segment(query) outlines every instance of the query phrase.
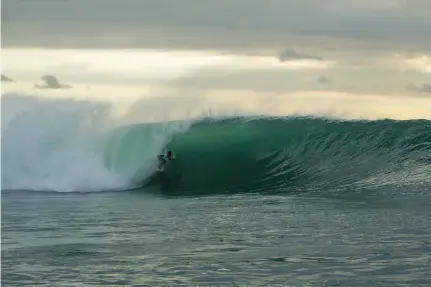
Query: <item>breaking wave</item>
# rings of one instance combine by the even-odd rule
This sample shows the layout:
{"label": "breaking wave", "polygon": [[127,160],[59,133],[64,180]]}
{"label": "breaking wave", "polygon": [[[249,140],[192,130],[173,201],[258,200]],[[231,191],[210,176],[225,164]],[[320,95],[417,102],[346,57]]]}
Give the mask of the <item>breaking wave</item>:
{"label": "breaking wave", "polygon": [[[398,121],[390,120],[360,121],[346,121],[306,117],[254,117],[209,118],[192,121],[173,121],[157,123],[119,124],[109,119],[109,106],[86,102],[51,102],[33,100],[25,109],[19,99],[3,99],[2,104],[2,124],[2,190],[98,191],[105,190],[122,190],[141,187],[145,185],[155,185],[169,192],[182,194],[253,192],[293,192],[308,189],[331,189],[383,184],[430,184],[431,158],[431,121],[423,120]],[[164,173],[156,173],[157,156],[166,145],[173,150],[177,159],[171,162]]]}

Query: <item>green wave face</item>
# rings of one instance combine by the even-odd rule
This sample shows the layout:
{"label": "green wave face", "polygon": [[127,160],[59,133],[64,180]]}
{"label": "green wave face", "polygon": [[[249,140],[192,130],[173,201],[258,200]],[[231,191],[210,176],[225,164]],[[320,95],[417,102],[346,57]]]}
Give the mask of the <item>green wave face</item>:
{"label": "green wave face", "polygon": [[[242,192],[298,192],[305,189],[316,188],[322,189],[358,186],[374,178],[381,181],[402,182],[407,170],[416,173],[416,183],[429,180],[431,157],[431,123],[427,121],[335,121],[307,118],[269,118],[257,119],[231,118],[220,120],[204,120],[184,129],[179,133],[171,132],[166,144],[176,155],[177,159],[169,164],[164,173],[151,177],[137,173],[135,179],[147,178],[151,184],[158,184],[168,193],[183,194],[233,193]],[[136,169],[138,153],[156,156],[162,140],[151,140],[151,130],[160,130],[160,125],[139,125],[127,130],[127,136],[123,136],[117,142],[114,154],[109,154],[110,158],[120,158],[124,168]],[[142,156],[142,161],[149,159]],[[142,152],[148,149],[152,152]]]}

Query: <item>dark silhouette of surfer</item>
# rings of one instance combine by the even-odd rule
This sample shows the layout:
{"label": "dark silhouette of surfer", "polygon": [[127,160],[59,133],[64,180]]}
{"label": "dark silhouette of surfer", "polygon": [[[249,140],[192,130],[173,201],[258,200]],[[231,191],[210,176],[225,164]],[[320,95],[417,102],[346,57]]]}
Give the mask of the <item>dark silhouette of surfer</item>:
{"label": "dark silhouette of surfer", "polygon": [[166,154],[162,154],[158,155],[159,164],[158,167],[160,169],[167,163],[171,160],[174,159],[174,156],[171,150],[168,150]]}

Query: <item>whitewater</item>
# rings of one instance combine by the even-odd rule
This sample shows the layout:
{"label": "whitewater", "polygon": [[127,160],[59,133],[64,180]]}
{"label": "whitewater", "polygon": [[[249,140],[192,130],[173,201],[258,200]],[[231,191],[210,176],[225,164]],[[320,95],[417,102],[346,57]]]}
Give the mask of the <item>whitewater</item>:
{"label": "whitewater", "polygon": [[149,176],[157,164],[156,156],[168,142],[174,134],[185,130],[188,126],[187,122],[171,123],[163,123],[154,128],[143,128],[141,134],[137,134],[134,141],[128,143],[122,138],[127,137],[128,130],[133,130],[133,124],[126,126],[121,130],[121,122],[116,121],[110,117],[110,104],[101,102],[67,100],[49,100],[25,96],[14,95],[2,97],[2,189],[12,190],[66,191],[79,191],[86,192],[93,191],[126,189],[132,187],[132,180],[137,172],[141,172],[141,178]]}

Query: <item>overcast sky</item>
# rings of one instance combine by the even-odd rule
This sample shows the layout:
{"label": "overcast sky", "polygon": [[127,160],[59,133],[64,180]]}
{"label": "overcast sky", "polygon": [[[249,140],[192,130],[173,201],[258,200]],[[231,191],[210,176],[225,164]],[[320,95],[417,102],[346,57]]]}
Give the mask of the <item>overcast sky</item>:
{"label": "overcast sky", "polygon": [[[430,47],[431,39],[431,0],[325,0],[303,0],[299,1],[285,0],[237,0],[233,1],[221,0],[196,1],[192,0],[122,0],[2,0],[3,46],[19,44],[27,45],[42,44],[52,46],[66,45],[83,46],[115,46],[173,48],[241,49],[245,51],[254,48],[274,48],[292,44],[291,40],[304,37],[299,45],[314,45],[319,41],[322,45],[331,46],[331,42],[324,41],[323,37],[372,43],[396,43],[403,46],[397,49],[413,49],[422,51]],[[123,37],[123,41],[115,40]],[[63,38],[60,42],[58,36]]]}
{"label": "overcast sky", "polygon": [[[252,55],[250,62],[257,63],[245,68],[246,59],[227,61],[225,65],[203,65],[180,76],[165,78],[164,84],[212,89],[246,89],[258,91],[286,91],[305,90],[392,94],[430,95],[431,75],[431,0],[265,0],[207,0],[203,1],[185,0],[2,0],[2,46],[10,50],[23,47],[108,49],[113,48],[138,48],[168,50],[196,50],[239,55]],[[95,77],[95,66],[102,67],[104,60],[92,64],[94,70],[90,71],[84,62],[71,63],[67,58],[43,71],[66,77],[65,81],[75,80],[79,77]],[[143,62],[139,57],[122,65],[105,62],[103,68],[97,68],[98,77],[123,77],[127,69],[139,70]],[[45,61],[42,54],[33,55],[19,63],[20,54],[10,52],[4,60],[6,69],[12,67],[12,77],[19,70],[39,61]],[[271,57],[285,67],[281,69],[272,63],[263,72],[260,56]],[[42,72],[33,67],[28,73],[38,74]],[[53,54],[49,53],[51,61],[57,60]],[[159,68],[165,71],[172,69],[166,66]],[[234,70],[233,63],[241,67]],[[86,58],[94,59],[94,55]]]}

